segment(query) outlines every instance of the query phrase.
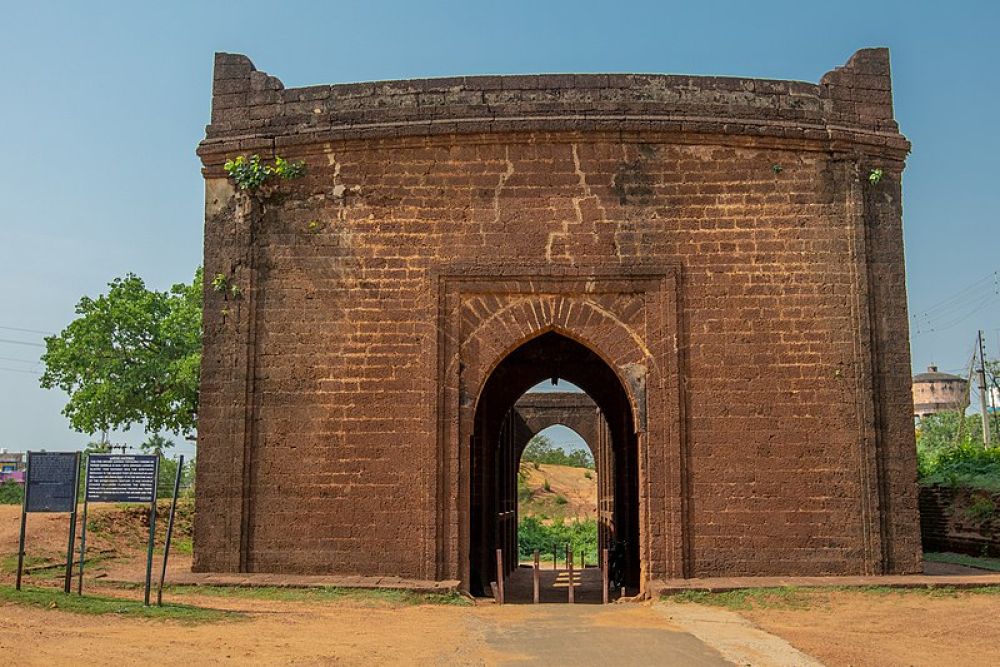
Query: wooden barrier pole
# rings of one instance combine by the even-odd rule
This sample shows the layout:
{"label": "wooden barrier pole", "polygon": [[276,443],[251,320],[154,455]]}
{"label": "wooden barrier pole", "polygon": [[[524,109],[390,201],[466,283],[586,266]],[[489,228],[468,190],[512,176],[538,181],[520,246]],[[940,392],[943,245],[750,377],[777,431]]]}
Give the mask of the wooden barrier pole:
{"label": "wooden barrier pole", "polygon": [[601,556],[603,561],[602,568],[602,598],[603,604],[608,604],[609,600],[609,582],[608,559],[609,556],[607,548],[603,548]]}
{"label": "wooden barrier pole", "polygon": [[503,561],[502,550],[497,548],[496,553],[497,581],[498,602],[499,606],[504,604],[504,580]]}
{"label": "wooden barrier pole", "polygon": [[574,601],[574,588],[573,577],[574,573],[573,560],[573,555],[572,550],[569,550],[567,556],[568,582],[568,602],[573,605]]}
{"label": "wooden barrier pole", "polygon": [[553,545],[553,570],[557,570],[557,545]]}
{"label": "wooden barrier pole", "polygon": [[533,574],[533,603],[538,604],[540,600],[540,555],[537,549],[534,551]]}

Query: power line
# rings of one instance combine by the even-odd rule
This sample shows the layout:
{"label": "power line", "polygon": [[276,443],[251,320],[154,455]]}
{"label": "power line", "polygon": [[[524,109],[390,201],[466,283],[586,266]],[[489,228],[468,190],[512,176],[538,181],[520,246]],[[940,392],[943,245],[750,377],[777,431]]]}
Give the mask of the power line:
{"label": "power line", "polygon": [[11,362],[26,363],[37,365],[41,362],[38,360],[26,360],[24,359],[0,356],[0,360],[5,361]]}
{"label": "power line", "polygon": [[985,307],[1000,299],[1000,272],[994,271],[989,274],[958,290],[948,297],[937,302],[923,311],[911,315],[913,335],[943,331],[953,328],[979,312]]}
{"label": "power line", "polygon": [[7,326],[0,325],[0,329],[6,330],[23,332],[28,333],[34,333],[46,335],[55,335],[54,332],[49,331],[26,328],[15,327]]}
{"label": "power line", "polygon": [[30,374],[39,376],[43,374],[37,371],[31,370],[20,369],[0,366],[0,371],[5,371],[10,372]]}
{"label": "power line", "polygon": [[30,346],[44,348],[47,346],[40,343],[35,343],[31,342],[0,338],[0,343],[17,344],[26,346]]}

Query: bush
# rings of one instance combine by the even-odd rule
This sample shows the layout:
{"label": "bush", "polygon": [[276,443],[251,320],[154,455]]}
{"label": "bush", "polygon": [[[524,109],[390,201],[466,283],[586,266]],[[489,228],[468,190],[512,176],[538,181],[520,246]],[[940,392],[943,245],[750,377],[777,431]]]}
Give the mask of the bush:
{"label": "bush", "polygon": [[973,488],[1000,492],[1000,446],[984,448],[981,444],[967,443],[933,449],[918,447],[918,471],[921,484],[928,485]]}
{"label": "bush", "polygon": [[9,481],[0,484],[0,504],[13,504],[20,505],[23,501],[23,486],[13,481]]}
{"label": "bush", "polygon": [[564,552],[564,545],[570,544],[576,558],[583,551],[588,562],[596,563],[598,551],[597,538],[597,522],[592,519],[559,523],[548,526],[536,517],[523,517],[518,524],[518,548],[520,558],[526,559],[531,558],[536,548],[542,554],[552,553],[553,547],[557,548],[561,558]]}

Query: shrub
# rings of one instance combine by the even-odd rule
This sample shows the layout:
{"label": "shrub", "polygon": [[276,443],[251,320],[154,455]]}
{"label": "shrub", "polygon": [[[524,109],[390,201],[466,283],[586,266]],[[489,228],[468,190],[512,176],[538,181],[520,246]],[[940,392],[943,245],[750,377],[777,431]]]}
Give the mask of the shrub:
{"label": "shrub", "polygon": [[577,557],[583,551],[587,561],[593,563],[597,562],[597,523],[594,519],[556,523],[548,526],[536,517],[524,517],[519,520],[518,531],[518,548],[520,557],[526,559],[532,557],[534,550],[539,550],[542,554],[551,553],[554,545],[558,548],[561,555],[564,545],[569,544]]}
{"label": "shrub", "polygon": [[0,504],[22,504],[23,500],[23,486],[12,481],[8,481],[0,484]]}
{"label": "shrub", "polygon": [[953,446],[936,449],[918,448],[918,471],[921,483],[927,485],[974,488],[993,491],[1000,491],[1000,447],[985,448],[978,444],[964,443]]}

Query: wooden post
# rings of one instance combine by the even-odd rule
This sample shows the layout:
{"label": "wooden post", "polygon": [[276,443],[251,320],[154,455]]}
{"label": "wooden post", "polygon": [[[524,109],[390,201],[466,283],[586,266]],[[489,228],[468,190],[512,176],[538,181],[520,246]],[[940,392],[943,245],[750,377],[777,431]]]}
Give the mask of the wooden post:
{"label": "wooden post", "polygon": [[573,579],[574,571],[572,550],[569,550],[567,554],[568,584],[568,602],[572,605],[574,602],[574,588]]}
{"label": "wooden post", "polygon": [[583,550],[581,550],[580,559],[580,566],[581,572],[585,570],[586,568],[586,563],[585,556],[586,552]]}
{"label": "wooden post", "polygon": [[602,598],[603,604],[608,604],[609,600],[609,586],[608,549],[604,548],[601,553],[602,563]]}
{"label": "wooden post", "polygon": [[496,549],[496,556],[497,577],[498,605],[504,605],[504,577],[503,562],[502,549]]}
{"label": "wooden post", "polygon": [[557,570],[557,545],[553,545],[553,570]]}
{"label": "wooden post", "polygon": [[533,603],[538,604],[540,600],[540,555],[537,549],[534,551],[533,574]]}

